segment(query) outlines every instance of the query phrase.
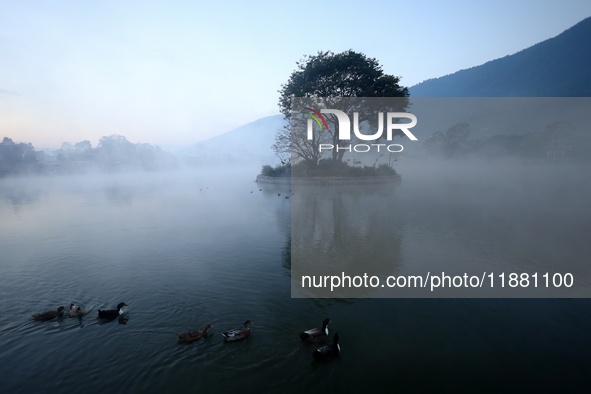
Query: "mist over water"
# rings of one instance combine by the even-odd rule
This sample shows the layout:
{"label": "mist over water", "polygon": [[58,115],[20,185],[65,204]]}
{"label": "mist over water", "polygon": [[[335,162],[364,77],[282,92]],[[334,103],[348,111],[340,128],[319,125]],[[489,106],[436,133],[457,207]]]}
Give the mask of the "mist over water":
{"label": "mist over water", "polygon": [[[423,158],[404,158],[397,163],[397,171],[402,174],[402,183],[392,185],[360,185],[294,188],[302,191],[300,200],[295,196],[292,207],[293,263],[293,296],[353,297],[589,297],[591,278],[587,261],[591,248],[587,240],[591,230],[591,210],[588,206],[591,196],[591,178],[586,165],[549,163],[529,165],[516,161],[442,160]],[[440,275],[444,272],[452,276],[496,274],[496,290],[486,286],[480,288],[438,289],[434,292],[425,289],[355,286],[339,289],[302,287],[302,276],[346,275],[376,275],[384,283],[388,275]],[[525,273],[532,275],[538,272],[538,277],[547,273],[572,274],[576,281],[571,288],[519,287],[502,286],[498,274]]]}
{"label": "mist over water", "polygon": [[[458,392],[459,374],[464,391],[497,392],[508,383],[525,390],[576,387],[585,381],[589,363],[589,301],[578,299],[471,300],[459,299],[407,300],[369,299],[294,299],[290,297],[292,233],[292,208],[313,199],[321,217],[346,217],[340,228],[344,237],[368,237],[376,223],[397,231],[375,239],[389,244],[390,257],[398,261],[392,272],[454,264],[467,269],[475,263],[496,266],[569,270],[578,278],[587,275],[591,185],[588,167],[573,165],[526,165],[512,162],[450,161],[404,158],[395,167],[402,176],[402,183],[373,191],[368,188],[290,194],[289,186],[258,185],[254,182],[259,166],[201,170],[0,179],[0,308],[0,379],[8,392],[125,391],[148,392],[202,390],[257,392],[358,392],[365,389]],[[343,355],[327,365],[312,362],[314,346],[302,345],[297,333],[319,326],[325,317],[331,317],[331,336],[338,331]],[[30,315],[66,306],[72,301],[88,312],[80,319],[66,316],[47,322],[34,322]],[[381,216],[363,217],[364,225],[343,210],[370,197],[383,212]],[[220,333],[240,325],[247,319],[254,323],[249,339],[224,345]],[[211,323],[210,336],[190,344],[179,344],[175,334],[201,328]],[[97,318],[97,309],[113,309],[120,302],[127,303],[125,318],[106,323]]]}

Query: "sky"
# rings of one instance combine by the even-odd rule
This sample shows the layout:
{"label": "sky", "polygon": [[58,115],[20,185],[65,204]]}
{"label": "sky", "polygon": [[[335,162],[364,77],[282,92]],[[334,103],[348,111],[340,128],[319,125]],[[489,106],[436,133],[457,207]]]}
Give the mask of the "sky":
{"label": "sky", "polygon": [[302,1],[297,2],[107,1],[100,2],[0,0],[0,138],[5,136],[19,142],[30,142],[36,147],[58,147],[64,142],[74,143],[88,139],[95,148],[101,136],[119,134],[136,143],[186,145],[205,140],[261,118],[278,114],[278,91],[296,68],[296,61],[320,51],[340,52],[351,49],[377,59],[386,73],[402,77],[401,85],[409,87],[428,79],[442,76],[511,54],[555,36],[591,15],[591,1],[543,1],[537,0],[505,1],[340,1],[336,2]]}

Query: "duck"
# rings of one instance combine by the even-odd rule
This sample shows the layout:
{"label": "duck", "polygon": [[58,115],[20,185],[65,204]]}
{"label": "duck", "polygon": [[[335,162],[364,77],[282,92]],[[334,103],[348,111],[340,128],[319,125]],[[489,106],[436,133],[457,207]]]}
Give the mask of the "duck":
{"label": "duck", "polygon": [[222,333],[222,337],[223,336],[225,341],[234,341],[242,339],[248,337],[250,334],[250,330],[249,325],[254,325],[248,320],[244,323],[243,328],[236,328]]}
{"label": "duck", "polygon": [[56,311],[48,311],[43,313],[32,315],[33,319],[36,321],[47,321],[63,315],[63,310],[67,309],[61,305]]}
{"label": "duck", "polygon": [[213,326],[209,324],[206,324],[203,329],[203,331],[195,330],[180,334],[177,334],[180,342],[191,342],[199,339],[206,336],[207,335],[207,331],[209,328],[213,328]]}
{"label": "duck", "polygon": [[69,309],[69,313],[70,317],[79,317],[83,315],[84,313],[84,311],[79,306],[72,303],[71,302]]}
{"label": "duck", "polygon": [[338,356],[341,351],[339,343],[338,345],[339,338],[338,333],[335,333],[332,345],[324,346],[318,349],[312,354],[314,359],[318,361],[329,361]]}
{"label": "duck", "polygon": [[311,343],[316,343],[323,342],[328,336],[328,323],[332,323],[329,318],[325,318],[322,324],[322,329],[314,328],[300,333],[299,335],[302,340],[303,341]]}
{"label": "duck", "polygon": [[123,306],[127,306],[129,305],[122,302],[117,305],[117,309],[115,310],[98,310],[99,319],[100,318],[114,319],[116,318],[124,313],[122,309]]}

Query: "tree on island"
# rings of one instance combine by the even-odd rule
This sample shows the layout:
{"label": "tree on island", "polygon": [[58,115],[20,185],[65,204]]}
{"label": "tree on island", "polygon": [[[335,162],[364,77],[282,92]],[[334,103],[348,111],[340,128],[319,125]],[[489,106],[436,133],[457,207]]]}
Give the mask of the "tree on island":
{"label": "tree on island", "polygon": [[[312,56],[305,56],[303,60],[296,62],[298,68],[291,75],[286,83],[281,86],[279,102],[280,111],[288,121],[287,126],[278,131],[275,143],[272,148],[282,163],[289,163],[294,155],[294,160],[300,159],[315,166],[321,158],[318,147],[320,143],[324,143],[322,135],[313,140],[308,140],[301,130],[292,130],[290,126],[292,98],[300,97],[326,99],[348,97],[396,97],[407,98],[409,94],[408,89],[399,85],[400,77],[384,74],[382,67],[375,58],[369,58],[363,54],[349,50],[344,52],[336,54],[330,51],[322,52]],[[324,138],[334,146],[343,146],[349,142],[338,140],[337,118],[331,114],[325,118],[333,124]],[[334,148],[331,159],[333,164],[341,164],[345,150],[338,151]],[[408,100],[405,100],[404,108],[408,108]],[[349,108],[342,108],[346,113]]]}

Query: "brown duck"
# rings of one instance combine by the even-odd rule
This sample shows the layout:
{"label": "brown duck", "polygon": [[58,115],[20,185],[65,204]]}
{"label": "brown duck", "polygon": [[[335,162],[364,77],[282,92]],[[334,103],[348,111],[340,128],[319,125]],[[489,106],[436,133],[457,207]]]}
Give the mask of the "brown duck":
{"label": "brown duck", "polygon": [[47,321],[63,315],[63,311],[67,308],[61,306],[55,311],[49,311],[42,313],[33,315],[34,320],[37,321]]}
{"label": "brown duck", "polygon": [[206,336],[207,335],[207,331],[209,328],[213,328],[213,326],[209,324],[206,324],[203,329],[203,331],[195,330],[180,334],[177,334],[180,342],[191,342],[199,339]]}

